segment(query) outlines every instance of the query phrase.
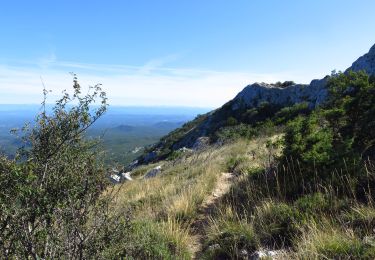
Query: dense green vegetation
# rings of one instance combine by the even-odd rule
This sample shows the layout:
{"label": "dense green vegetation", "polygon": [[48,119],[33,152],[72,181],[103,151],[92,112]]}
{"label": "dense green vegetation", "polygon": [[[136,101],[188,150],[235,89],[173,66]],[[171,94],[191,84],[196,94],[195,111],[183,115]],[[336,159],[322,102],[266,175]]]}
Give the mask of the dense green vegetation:
{"label": "dense green vegetation", "polygon": [[[25,126],[20,132],[24,145],[18,150],[14,160],[3,156],[0,159],[0,259],[111,259],[125,256],[133,251],[129,248],[125,249],[125,242],[135,235],[130,230],[129,215],[125,209],[114,212],[110,203],[116,195],[108,185],[101,151],[96,140],[84,138],[86,130],[104,114],[107,108],[107,99],[99,84],[90,88],[89,93],[85,96],[81,94],[81,87],[74,76],[73,94],[65,92],[62,98],[56,102],[52,113],[47,113],[45,109],[38,115],[36,123],[31,126]],[[91,105],[99,101],[99,105],[93,110]],[[45,90],[44,108],[47,95]],[[123,246],[117,247],[119,241]]]}
{"label": "dense green vegetation", "polygon": [[[340,171],[355,178],[356,183],[352,183],[358,197],[365,199],[363,184],[368,186],[366,174],[365,162],[374,159],[374,152],[375,136],[372,128],[375,124],[374,114],[375,110],[375,82],[362,72],[356,73],[350,72],[346,74],[336,74],[332,76],[329,85],[330,98],[325,105],[314,111],[307,117],[299,117],[289,122],[286,131],[284,147],[284,157],[281,162],[282,165],[288,165],[292,167],[291,163],[298,163],[298,168],[303,174],[296,182],[304,180],[305,188],[314,189],[312,182],[316,182],[316,177],[325,182],[331,182],[337,189],[341,188],[342,192],[348,192],[341,186]],[[285,182],[291,183],[290,174],[285,174]],[[296,194],[297,188],[289,185],[290,192]],[[298,194],[303,192],[300,187]]]}

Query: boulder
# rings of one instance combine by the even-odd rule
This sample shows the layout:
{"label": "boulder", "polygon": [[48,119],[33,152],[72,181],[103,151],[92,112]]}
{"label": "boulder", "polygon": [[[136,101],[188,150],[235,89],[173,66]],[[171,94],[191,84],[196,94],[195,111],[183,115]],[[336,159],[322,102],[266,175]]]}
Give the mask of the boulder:
{"label": "boulder", "polygon": [[251,260],[268,259],[285,259],[286,252],[283,250],[268,250],[262,249],[255,251],[250,258]]}
{"label": "boulder", "polygon": [[158,175],[159,173],[160,175],[161,170],[161,166],[158,166],[154,168],[147,172],[145,176],[144,177],[145,179],[152,178]]}
{"label": "boulder", "polygon": [[152,161],[156,158],[157,158],[157,153],[156,151],[152,151],[150,152],[149,152],[145,155],[143,159],[143,163],[148,163]]}
{"label": "boulder", "polygon": [[135,160],[131,162],[128,166],[128,168],[133,169],[137,166],[138,166],[139,161],[137,160]]}
{"label": "boulder", "polygon": [[204,136],[197,138],[192,148],[194,149],[192,150],[196,150],[195,151],[204,149],[209,146],[210,142],[210,138],[205,136]]}
{"label": "boulder", "polygon": [[122,173],[121,174],[121,180],[122,182],[127,181],[132,181],[133,179],[131,177],[131,172],[124,172]]}
{"label": "boulder", "polygon": [[177,150],[180,152],[185,153],[189,153],[193,152],[193,150],[185,147],[183,147]]}
{"label": "boulder", "polygon": [[115,174],[111,174],[109,177],[109,179],[112,183],[116,184],[120,183],[121,177],[119,175]]}

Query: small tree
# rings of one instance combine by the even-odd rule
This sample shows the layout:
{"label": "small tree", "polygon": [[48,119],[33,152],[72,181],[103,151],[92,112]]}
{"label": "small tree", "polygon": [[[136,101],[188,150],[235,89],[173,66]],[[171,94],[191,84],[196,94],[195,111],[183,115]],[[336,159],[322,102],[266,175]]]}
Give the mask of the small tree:
{"label": "small tree", "polygon": [[[79,259],[100,256],[118,236],[122,236],[121,232],[125,232],[126,221],[111,212],[109,202],[113,193],[109,192],[103,193],[107,186],[105,171],[103,166],[98,159],[99,152],[97,148],[97,142],[84,138],[85,131],[104,114],[107,108],[107,100],[106,93],[102,91],[100,84],[90,87],[88,94],[82,95],[82,90],[75,75],[73,81],[73,95],[68,94],[65,90],[62,98],[58,100],[51,111],[46,111],[46,103],[47,91],[44,90],[43,110],[36,119],[36,124],[31,128],[23,128],[23,138],[25,145],[18,153],[17,159],[11,160],[4,157],[0,158],[0,254],[6,257],[41,259],[63,258],[72,259]],[[92,105],[99,99],[100,104],[96,109],[92,109]]]}

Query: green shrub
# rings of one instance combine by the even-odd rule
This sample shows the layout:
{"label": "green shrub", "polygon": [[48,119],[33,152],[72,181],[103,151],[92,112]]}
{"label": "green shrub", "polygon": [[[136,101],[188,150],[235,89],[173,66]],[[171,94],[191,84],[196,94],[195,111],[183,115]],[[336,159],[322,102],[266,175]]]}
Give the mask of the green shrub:
{"label": "green shrub", "polygon": [[226,166],[228,172],[237,173],[242,173],[237,171],[241,170],[239,168],[240,166],[248,161],[248,158],[244,156],[236,156],[229,158],[229,159]]}
{"label": "green shrub", "polygon": [[262,243],[269,246],[274,246],[278,247],[287,246],[291,246],[293,241],[294,237],[300,233],[299,226],[302,218],[300,213],[295,208],[284,203],[280,203],[269,201],[264,201],[261,205],[256,207],[254,218],[254,228]]}
{"label": "green shrub", "polygon": [[301,212],[309,216],[312,216],[317,214],[318,213],[325,212],[330,209],[330,204],[328,200],[327,195],[320,193],[315,193],[307,195],[301,197],[294,202],[295,207]]}
{"label": "green shrub", "polygon": [[275,114],[275,118],[274,120],[276,124],[284,124],[300,115],[308,115],[311,111],[311,110],[308,106],[308,102],[303,102],[294,105],[290,107],[286,107],[281,109]]}
{"label": "green shrub", "polygon": [[319,245],[317,248],[317,252],[319,255],[323,255],[328,258],[342,259],[355,258],[359,259],[365,256],[368,257],[366,250],[360,240],[352,239],[348,239],[344,237],[332,236],[334,237],[330,236],[325,239],[324,243]]}
{"label": "green shrub", "polygon": [[175,150],[177,151],[173,151],[172,154],[171,152],[167,158],[167,160],[171,160],[172,161],[177,159],[181,157],[184,153],[184,152],[180,150]]}
{"label": "green shrub", "polygon": [[[110,188],[104,193],[108,186],[105,170],[100,159],[102,152],[98,149],[96,141],[85,139],[86,130],[105,113],[107,106],[106,94],[102,91],[100,84],[90,88],[87,94],[83,95],[76,76],[73,76],[73,93],[64,92],[50,112],[46,111],[46,100],[48,91],[44,90],[43,110],[38,116],[35,123],[28,127],[23,128],[22,136],[26,146],[18,150],[18,156],[14,159],[0,158],[0,251],[3,259],[76,259],[99,258],[118,238],[127,234],[127,220],[125,212],[117,212],[111,211],[111,202],[114,198]],[[93,107],[96,99],[101,106]]]}
{"label": "green shrub", "polygon": [[293,85],[296,83],[293,81],[287,81],[281,82],[279,81],[273,84],[272,85],[276,87],[283,88],[285,88]]}
{"label": "green shrub", "polygon": [[328,193],[325,194],[320,192],[309,194],[303,196],[299,198],[294,202],[294,206],[306,217],[310,218],[311,217],[318,221],[323,215],[332,215],[336,216],[349,209],[351,204],[353,204],[353,201],[347,198],[338,198],[338,197]]}
{"label": "green shrub", "polygon": [[256,129],[248,125],[244,124],[241,124],[237,125],[228,127],[224,127],[219,130],[215,133],[215,135],[214,139],[220,140],[222,142],[232,142],[241,138],[250,139],[255,136],[256,132]]}
{"label": "green shrub", "polygon": [[[333,74],[328,83],[329,98],[327,102],[306,116],[300,116],[289,123],[286,130],[284,146],[284,156],[279,162],[283,184],[287,189],[287,196],[297,195],[303,193],[306,187],[314,192],[322,183],[338,187],[338,192],[346,193],[348,187],[343,186],[342,174],[351,179],[352,184],[359,183],[357,195],[361,199],[367,199],[363,191],[363,185],[358,182],[368,183],[369,178],[363,165],[364,160],[375,158],[375,135],[373,129],[375,122],[373,115],[375,111],[375,85],[364,72],[349,72],[345,73]],[[287,110],[278,113],[283,118]]]}
{"label": "green shrub", "polygon": [[238,124],[238,123],[237,119],[231,116],[227,118],[226,123],[227,126],[233,126]]}
{"label": "green shrub", "polygon": [[245,259],[244,249],[249,256],[253,252],[258,249],[259,244],[253,229],[252,226],[246,223],[239,221],[237,222],[227,221],[223,223],[219,223],[217,232],[210,236],[209,240],[206,245],[206,248],[204,258],[207,259]]}

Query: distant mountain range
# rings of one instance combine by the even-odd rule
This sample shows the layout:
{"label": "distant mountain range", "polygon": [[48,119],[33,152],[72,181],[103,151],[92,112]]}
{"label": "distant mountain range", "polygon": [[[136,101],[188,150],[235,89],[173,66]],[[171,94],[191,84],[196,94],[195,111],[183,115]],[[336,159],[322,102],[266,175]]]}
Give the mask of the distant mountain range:
{"label": "distant mountain range", "polygon": [[[159,138],[165,135],[171,131],[183,125],[183,123],[193,119],[198,114],[205,113],[211,109],[207,108],[177,107],[130,107],[110,106],[106,114],[101,118],[88,130],[87,135],[91,137],[102,137],[104,147],[108,153],[106,160],[108,163],[112,162],[116,162],[124,164],[128,163],[141,154],[139,147],[143,147],[151,145],[159,140]],[[10,134],[11,128],[19,128],[28,122],[33,123],[37,115],[41,110],[41,105],[34,105],[0,104],[0,152],[12,156],[21,144],[18,138]],[[52,105],[48,105],[47,110],[52,109]]]}

